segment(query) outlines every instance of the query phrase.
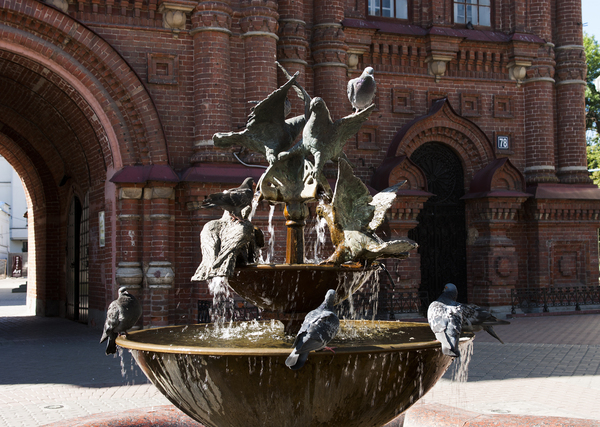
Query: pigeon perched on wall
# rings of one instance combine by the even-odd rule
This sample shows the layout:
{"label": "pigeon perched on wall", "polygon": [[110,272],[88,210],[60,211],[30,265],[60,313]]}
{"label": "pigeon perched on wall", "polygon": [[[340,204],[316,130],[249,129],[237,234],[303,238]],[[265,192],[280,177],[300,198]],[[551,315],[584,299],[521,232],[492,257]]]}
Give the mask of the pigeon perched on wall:
{"label": "pigeon perched on wall", "polygon": [[116,353],[116,339],[119,334],[124,334],[137,323],[142,314],[142,307],[140,303],[133,295],[129,293],[126,287],[119,288],[119,297],[110,304],[107,311],[107,315],[100,343],[108,339],[107,346],[105,352],[108,355]]}
{"label": "pigeon perched on wall", "polygon": [[369,106],[374,98],[376,90],[376,83],[373,75],[375,70],[371,67],[367,67],[360,76],[349,81],[347,85],[347,93],[349,101],[355,109],[355,111],[359,111]]}
{"label": "pigeon perched on wall", "polygon": [[332,351],[327,345],[337,334],[339,327],[339,320],[334,311],[335,290],[331,289],[327,292],[324,302],[316,309],[307,314],[293,344],[294,349],[286,360],[285,364],[293,370],[297,370],[303,367],[310,351],[324,349]]}
{"label": "pigeon perched on wall", "polygon": [[238,220],[242,218],[242,211],[251,204],[254,195],[253,186],[254,182],[252,178],[248,176],[239,187],[226,190],[222,192],[211,194],[205,198],[201,204],[201,208],[210,208],[219,207],[224,210],[229,212],[233,218]]}
{"label": "pigeon perched on wall", "polygon": [[442,345],[442,350],[443,354],[453,357],[460,357],[458,345],[463,323],[463,308],[456,300],[458,294],[456,286],[452,282],[445,285],[444,290],[440,297],[435,301],[431,303],[428,309],[427,317],[429,324],[437,339]]}
{"label": "pigeon perched on wall", "polygon": [[503,344],[504,343],[495,332],[493,328],[494,325],[506,325],[511,323],[507,321],[498,319],[488,311],[474,304],[462,304],[463,312],[463,317],[462,330],[468,332],[477,332],[484,330]]}

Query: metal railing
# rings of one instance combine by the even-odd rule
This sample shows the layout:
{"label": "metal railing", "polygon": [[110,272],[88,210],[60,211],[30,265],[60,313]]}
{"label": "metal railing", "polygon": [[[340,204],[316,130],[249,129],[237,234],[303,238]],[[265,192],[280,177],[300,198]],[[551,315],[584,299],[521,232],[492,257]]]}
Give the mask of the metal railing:
{"label": "metal railing", "polygon": [[511,313],[516,314],[516,309],[521,309],[525,313],[531,312],[534,309],[542,307],[543,312],[549,312],[549,307],[561,307],[574,306],[576,311],[580,311],[582,305],[600,305],[600,286],[576,286],[572,287],[548,288],[519,290],[511,289]]}

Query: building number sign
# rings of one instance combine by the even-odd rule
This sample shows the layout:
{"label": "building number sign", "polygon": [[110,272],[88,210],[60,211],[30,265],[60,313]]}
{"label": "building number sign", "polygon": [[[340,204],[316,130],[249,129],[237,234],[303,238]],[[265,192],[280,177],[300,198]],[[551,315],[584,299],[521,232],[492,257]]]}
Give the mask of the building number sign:
{"label": "building number sign", "polygon": [[498,135],[497,138],[497,148],[500,150],[508,150],[509,148],[509,136],[502,136]]}

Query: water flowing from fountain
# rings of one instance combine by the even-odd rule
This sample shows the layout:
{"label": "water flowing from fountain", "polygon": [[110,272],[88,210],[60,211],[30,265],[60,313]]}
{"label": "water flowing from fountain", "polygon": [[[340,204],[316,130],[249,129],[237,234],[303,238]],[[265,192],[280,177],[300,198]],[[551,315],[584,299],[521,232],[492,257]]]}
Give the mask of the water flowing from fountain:
{"label": "water flowing from fountain", "polygon": [[259,262],[261,264],[267,264],[271,263],[274,257],[275,247],[275,231],[273,223],[273,219],[275,210],[275,205],[270,205],[268,220],[268,224],[267,233],[269,234],[269,238],[268,243],[266,249],[266,258],[263,254],[263,250],[260,251]]}

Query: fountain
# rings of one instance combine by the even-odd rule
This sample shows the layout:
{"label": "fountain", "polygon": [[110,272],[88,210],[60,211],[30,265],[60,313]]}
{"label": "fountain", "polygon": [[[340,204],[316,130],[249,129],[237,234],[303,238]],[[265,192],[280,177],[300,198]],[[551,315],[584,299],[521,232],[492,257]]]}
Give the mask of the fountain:
{"label": "fountain", "polygon": [[[235,323],[223,328],[215,324],[176,326],[137,331],[117,339],[117,345],[129,349],[145,374],[168,399],[185,413],[208,427],[277,426],[381,426],[405,411],[432,387],[449,367],[452,359],[442,354],[440,345],[426,323],[347,319],[341,319],[338,335],[329,345],[335,347],[335,352],[312,352],[301,370],[293,371],[284,365],[296,333],[306,313],[319,305],[330,288],[336,289],[336,304],[350,297],[380,269],[379,258],[405,258],[417,245],[408,239],[384,241],[374,234],[396,196],[397,186],[371,196],[366,186],[353,174],[351,165],[342,151],[343,144],[358,131],[373,109],[373,105],[334,122],[323,100],[310,97],[296,81],[296,75],[254,107],[245,131],[216,134],[213,138],[216,146],[245,146],[264,154],[270,164],[257,185],[257,199],[274,204],[283,203],[287,229],[285,264],[256,264],[250,253],[260,242],[262,234],[252,226],[247,212],[235,219],[227,215],[203,230],[202,253],[215,253],[216,259],[244,260],[243,265],[212,269],[204,265],[196,279],[203,280],[225,276],[237,294],[269,313],[270,320]],[[304,263],[304,228],[309,211],[305,203],[318,201],[317,214],[327,220],[335,252],[320,265]],[[305,104],[305,115],[284,119],[289,88],[294,88]],[[338,163],[338,177],[334,192],[323,174],[323,165],[328,159]],[[302,140],[290,148],[301,131]],[[461,347],[472,338],[461,338]]]}

